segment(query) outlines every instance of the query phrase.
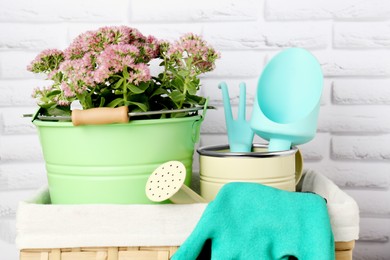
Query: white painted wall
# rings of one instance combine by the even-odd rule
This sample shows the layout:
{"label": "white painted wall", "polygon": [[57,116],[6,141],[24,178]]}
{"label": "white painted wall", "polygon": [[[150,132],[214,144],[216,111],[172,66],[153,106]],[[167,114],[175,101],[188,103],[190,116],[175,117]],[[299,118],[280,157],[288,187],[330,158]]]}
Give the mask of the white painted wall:
{"label": "white painted wall", "polygon": [[[29,120],[21,117],[23,113],[35,112],[35,103],[30,97],[31,90],[44,82],[26,71],[26,65],[42,50],[48,48],[63,48],[78,34],[88,29],[96,29],[101,26],[125,24],[140,29],[143,33],[169,39],[176,38],[187,31],[201,34],[221,52],[222,56],[216,70],[203,79],[203,93],[211,97],[212,103],[221,107],[221,94],[216,86],[222,79],[228,82],[233,101],[237,103],[238,83],[245,80],[249,89],[248,110],[252,107],[257,80],[267,60],[282,48],[296,46],[308,49],[320,60],[325,77],[325,82],[317,136],[313,141],[300,147],[304,155],[306,166],[325,174],[349,194],[355,198],[361,209],[361,237],[354,251],[354,259],[390,259],[390,31],[390,2],[385,0],[213,0],[182,1],[178,0],[110,0],[73,0],[61,1],[39,0],[0,0],[0,260],[14,260],[18,258],[17,250],[13,242],[15,234],[15,216],[18,201],[28,198],[36,189],[46,183],[45,169],[36,132]],[[200,146],[228,143],[224,124],[223,109],[208,112],[203,128]]]}

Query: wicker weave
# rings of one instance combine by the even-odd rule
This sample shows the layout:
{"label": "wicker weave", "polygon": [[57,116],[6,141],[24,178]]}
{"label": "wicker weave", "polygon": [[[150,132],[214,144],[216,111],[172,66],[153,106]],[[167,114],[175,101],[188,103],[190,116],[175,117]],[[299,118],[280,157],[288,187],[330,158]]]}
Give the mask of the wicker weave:
{"label": "wicker weave", "polygon": [[[75,248],[53,249],[25,249],[20,251],[20,260],[169,260],[171,256],[175,253],[178,247],[172,246],[168,247],[112,247],[90,248]],[[356,242],[354,240],[349,242],[335,242],[336,252],[336,260],[352,260],[352,251]]]}
{"label": "wicker weave", "polygon": [[72,248],[50,249],[23,249],[20,253],[20,260],[168,260],[178,248],[178,247],[173,246],[165,247],[112,247],[90,248]]}

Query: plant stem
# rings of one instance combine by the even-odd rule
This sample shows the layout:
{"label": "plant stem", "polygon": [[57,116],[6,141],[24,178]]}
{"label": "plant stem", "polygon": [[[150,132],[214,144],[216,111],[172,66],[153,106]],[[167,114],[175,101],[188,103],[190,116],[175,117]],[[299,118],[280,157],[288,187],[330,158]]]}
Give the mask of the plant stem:
{"label": "plant stem", "polygon": [[126,105],[127,99],[127,91],[128,77],[127,66],[125,66],[124,68],[123,79],[124,77],[123,84],[123,97],[124,105]]}
{"label": "plant stem", "polygon": [[185,79],[184,83],[183,92],[184,97],[181,101],[179,105],[179,108],[177,109],[181,109],[185,99],[186,99],[186,95],[188,87],[187,87],[189,83],[189,80],[190,82],[188,75]]}
{"label": "plant stem", "polygon": [[168,68],[168,65],[166,56],[164,56],[164,68],[163,77],[163,81],[166,81],[166,77]]}
{"label": "plant stem", "polygon": [[124,105],[127,105],[125,104],[127,101],[127,79],[125,78],[123,82],[123,95]]}
{"label": "plant stem", "polygon": [[179,108],[180,109],[181,109],[184,102],[185,101],[188,88],[188,86],[190,82],[190,72],[192,65],[193,61],[192,57],[188,57],[188,59],[184,60],[184,64],[188,73],[185,77],[183,90],[183,94],[184,96],[180,103]]}

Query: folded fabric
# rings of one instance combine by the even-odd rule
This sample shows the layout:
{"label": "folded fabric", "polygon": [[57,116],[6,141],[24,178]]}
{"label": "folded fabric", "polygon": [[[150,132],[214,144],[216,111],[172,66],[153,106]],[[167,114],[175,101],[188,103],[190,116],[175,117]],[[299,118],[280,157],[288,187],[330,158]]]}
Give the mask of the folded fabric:
{"label": "folded fabric", "polygon": [[20,202],[18,209],[16,223],[17,232],[16,243],[19,249],[46,248],[98,247],[119,246],[178,246],[184,242],[196,225],[207,204],[200,204],[176,205],[172,204],[160,205],[91,205],[52,205],[47,187],[39,192],[37,196],[26,202]]}
{"label": "folded fabric", "polygon": [[310,193],[300,193],[284,191],[254,183],[228,183],[222,188],[214,200],[207,207],[194,230],[172,258],[174,260],[187,260],[196,259],[199,255],[206,242],[211,242],[211,259],[220,259],[227,260],[231,259],[246,260],[258,259],[267,260],[297,259],[302,260],[333,260],[335,252],[333,236],[325,200],[321,196]]}
{"label": "folded fabric", "polygon": [[298,190],[304,192],[309,191],[320,195],[327,199],[327,206],[335,241],[338,242],[346,242],[359,239],[359,209],[356,201],[342,190],[330,180],[321,174],[313,171],[314,170],[305,170],[301,182],[298,186]]}

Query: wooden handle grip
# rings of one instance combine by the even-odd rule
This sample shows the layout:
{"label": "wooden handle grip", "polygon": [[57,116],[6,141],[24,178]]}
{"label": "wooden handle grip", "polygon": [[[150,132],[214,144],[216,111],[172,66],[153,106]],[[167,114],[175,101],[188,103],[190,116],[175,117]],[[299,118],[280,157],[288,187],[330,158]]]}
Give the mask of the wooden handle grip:
{"label": "wooden handle grip", "polygon": [[74,126],[85,125],[97,125],[101,124],[120,123],[127,123],[129,120],[128,113],[128,109],[126,105],[121,107],[113,108],[104,107],[87,109],[88,110],[72,110],[72,122]]}

